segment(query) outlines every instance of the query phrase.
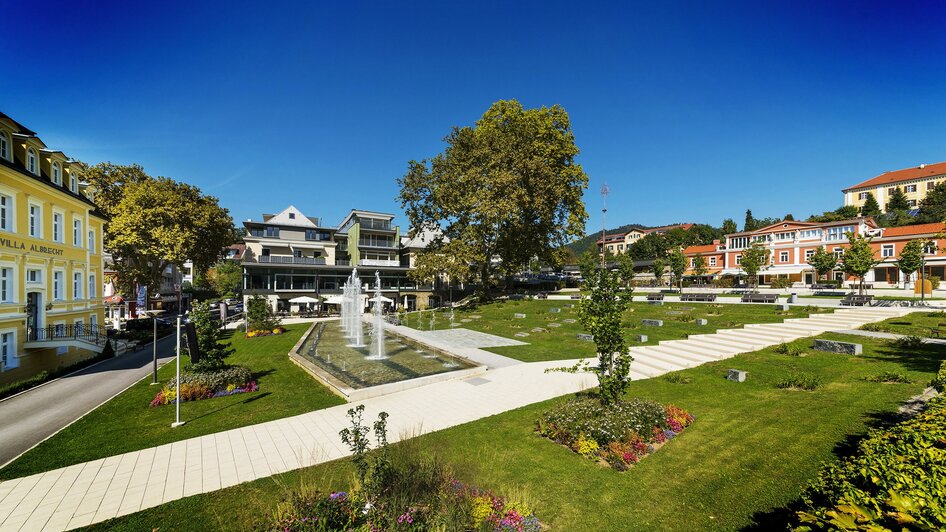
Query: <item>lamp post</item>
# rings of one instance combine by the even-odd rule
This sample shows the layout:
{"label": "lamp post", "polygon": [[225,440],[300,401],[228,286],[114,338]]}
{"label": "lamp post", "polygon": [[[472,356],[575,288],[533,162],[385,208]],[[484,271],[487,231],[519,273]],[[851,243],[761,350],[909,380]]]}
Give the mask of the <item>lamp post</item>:
{"label": "lamp post", "polygon": [[181,317],[180,313],[177,317],[176,346],[176,379],[175,392],[176,414],[176,421],[170,425],[173,429],[186,423],[180,420],[180,414],[181,391],[180,386],[180,347]]}
{"label": "lamp post", "polygon": [[156,309],[154,310],[150,310],[143,312],[153,320],[153,380],[151,385],[158,385],[157,374],[158,370],[157,357],[157,324],[156,317],[164,312],[163,310]]}

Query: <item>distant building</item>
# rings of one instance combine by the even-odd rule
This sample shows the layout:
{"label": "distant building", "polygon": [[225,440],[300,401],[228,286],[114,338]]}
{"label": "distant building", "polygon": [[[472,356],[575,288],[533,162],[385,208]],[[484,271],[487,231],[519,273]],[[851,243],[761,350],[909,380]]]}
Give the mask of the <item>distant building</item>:
{"label": "distant building", "polygon": [[627,251],[631,245],[648,234],[664,234],[669,231],[677,228],[685,230],[692,228],[695,224],[691,223],[683,223],[652,228],[648,229],[634,228],[625,233],[611,234],[605,234],[605,240],[599,239],[596,243],[599,255],[603,249],[607,249],[609,253],[613,255],[623,253]]}
{"label": "distant building", "polygon": [[886,213],[886,207],[896,189],[899,188],[904,192],[911,207],[916,207],[926,196],[927,192],[946,179],[946,162],[931,164],[921,164],[915,167],[886,172],[870,179],[847,188],[843,189],[845,206],[854,206],[859,208],[864,205],[868,194],[872,194],[878,203],[882,211]]}

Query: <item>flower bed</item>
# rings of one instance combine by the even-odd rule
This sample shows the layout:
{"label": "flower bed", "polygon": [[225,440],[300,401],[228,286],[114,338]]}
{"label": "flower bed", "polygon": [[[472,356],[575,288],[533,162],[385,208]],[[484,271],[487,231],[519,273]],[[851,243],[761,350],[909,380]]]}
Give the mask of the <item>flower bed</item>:
{"label": "flower bed", "polygon": [[[182,373],[180,386],[182,402],[207,399],[249,392],[257,392],[259,388],[249,369],[243,366],[230,366],[216,371],[186,372]],[[176,401],[176,380],[170,380],[149,404],[153,407],[170,404]]]}
{"label": "flower bed", "polygon": [[264,336],[275,335],[279,335],[284,333],[286,329],[282,325],[271,330],[268,329],[264,330],[252,330],[248,331],[245,335],[246,338],[251,338]]}
{"label": "flower bed", "polygon": [[595,398],[583,397],[564,402],[538,419],[536,431],[541,435],[563,445],[583,456],[600,462],[620,471],[624,471],[644,457],[656,451],[662,444],[678,435],[695,420],[694,416],[679,407],[661,404],[636,398],[605,407]]}
{"label": "flower bed", "polygon": [[357,493],[335,492],[327,495],[317,492],[309,494],[292,493],[288,501],[281,505],[269,530],[282,532],[320,530],[428,530],[432,529],[537,532],[541,529],[541,524],[531,509],[522,504],[467,485],[454,479],[438,487],[440,504],[421,504],[404,506],[385,504],[375,506],[367,505]]}

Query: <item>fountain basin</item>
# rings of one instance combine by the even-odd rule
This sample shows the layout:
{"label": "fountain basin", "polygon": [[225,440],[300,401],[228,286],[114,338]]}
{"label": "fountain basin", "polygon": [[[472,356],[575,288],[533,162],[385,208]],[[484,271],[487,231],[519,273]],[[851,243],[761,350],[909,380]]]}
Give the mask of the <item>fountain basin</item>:
{"label": "fountain basin", "polygon": [[338,321],[324,321],[314,323],[289,353],[290,359],[335,393],[350,402],[363,400],[437,382],[473,376],[485,373],[486,368],[449,354],[443,351],[400,336],[388,329],[384,329],[386,358],[379,360],[369,360],[370,346],[350,348]]}

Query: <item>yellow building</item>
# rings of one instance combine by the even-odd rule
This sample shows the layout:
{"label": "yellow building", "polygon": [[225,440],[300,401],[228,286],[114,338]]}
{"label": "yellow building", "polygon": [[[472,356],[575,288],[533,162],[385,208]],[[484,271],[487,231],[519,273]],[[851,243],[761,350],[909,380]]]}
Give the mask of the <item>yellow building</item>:
{"label": "yellow building", "polygon": [[916,207],[926,196],[927,192],[946,179],[946,162],[931,164],[923,164],[909,168],[887,172],[843,190],[845,206],[854,206],[859,208],[863,206],[869,194],[872,194],[877,201],[882,211],[886,212],[886,206],[897,187],[905,193],[909,206]]}
{"label": "yellow building", "polygon": [[104,346],[104,331],[98,328],[104,321],[101,287],[103,282],[102,237],[105,220],[82,190],[78,165],[59,151],[48,148],[37,135],[5,114],[0,113],[0,384],[21,380],[44,370],[70,365],[101,352]]}

